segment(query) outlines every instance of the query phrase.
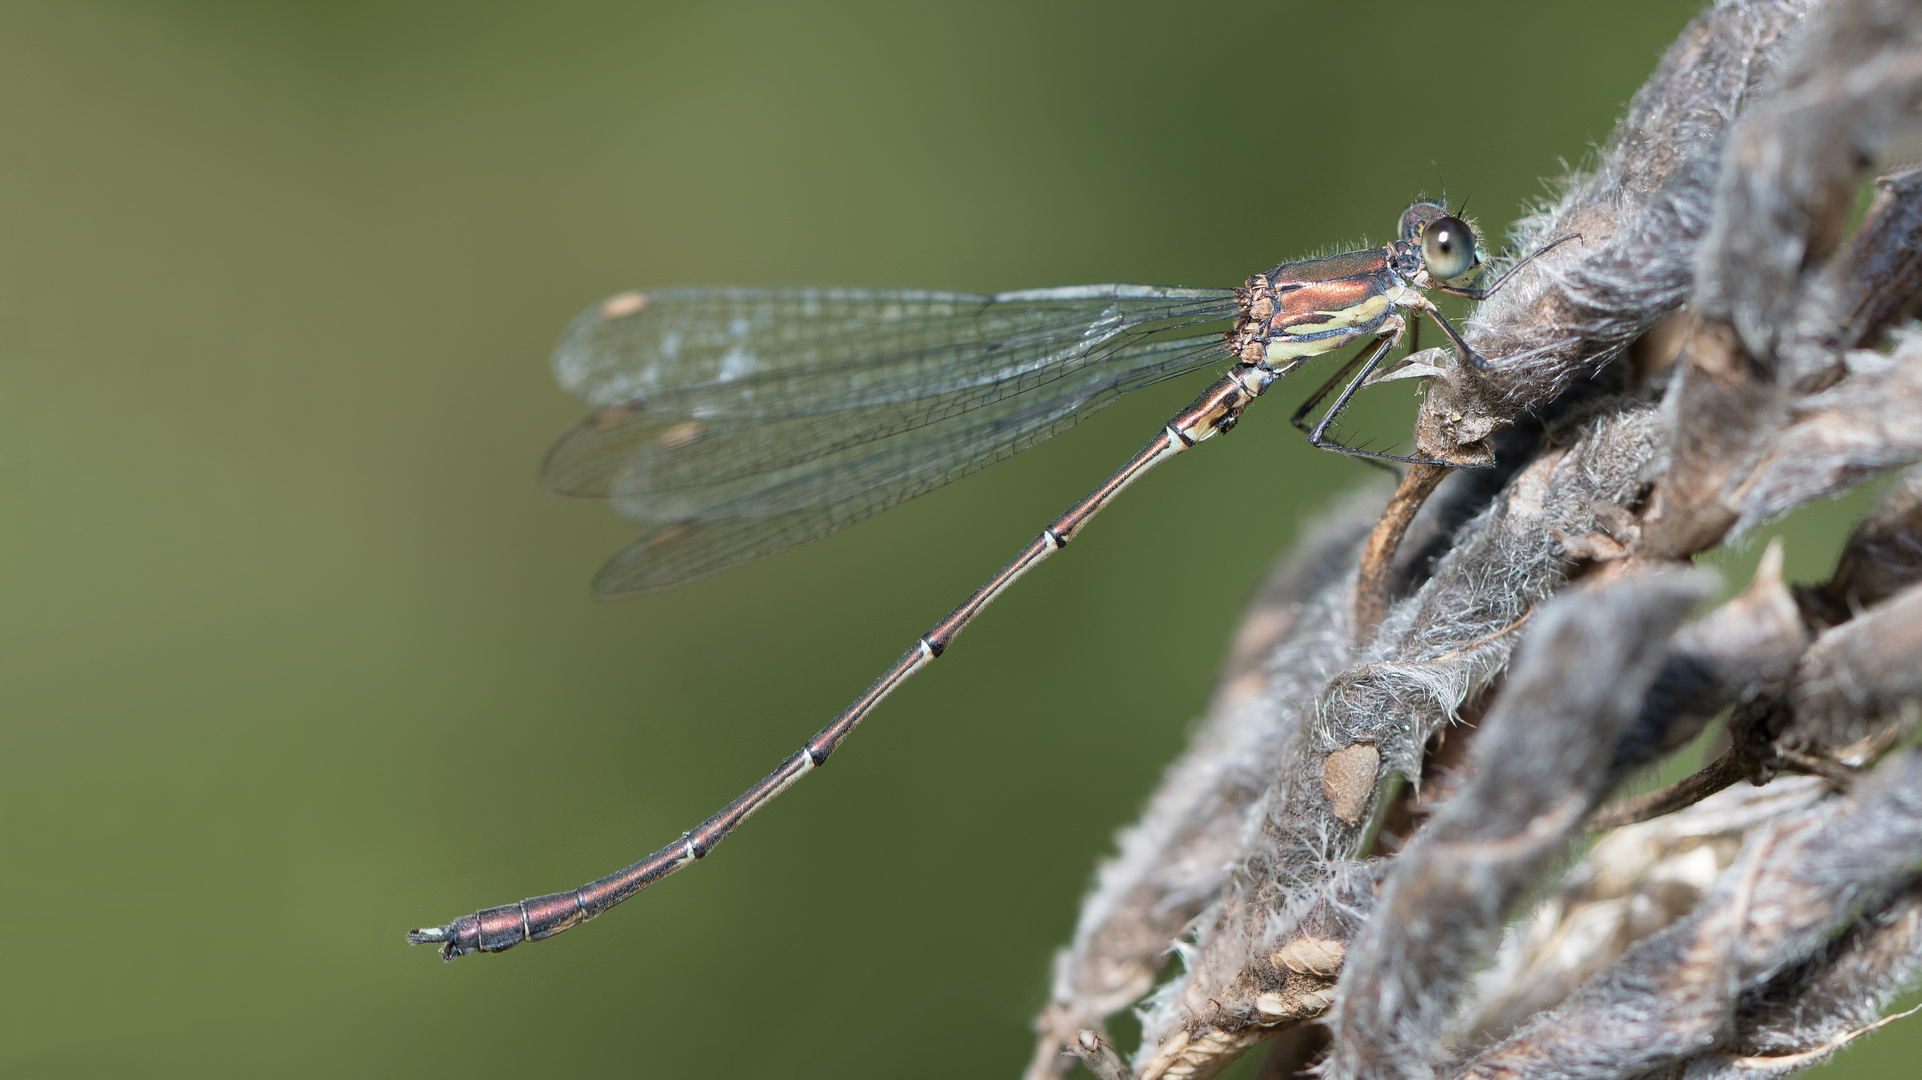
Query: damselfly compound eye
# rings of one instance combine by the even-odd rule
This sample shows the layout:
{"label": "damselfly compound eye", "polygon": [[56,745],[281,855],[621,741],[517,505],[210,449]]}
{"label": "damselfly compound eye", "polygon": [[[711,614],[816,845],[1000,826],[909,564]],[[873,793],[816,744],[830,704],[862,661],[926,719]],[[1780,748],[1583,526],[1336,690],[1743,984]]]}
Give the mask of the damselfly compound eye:
{"label": "damselfly compound eye", "polygon": [[1451,281],[1464,275],[1476,265],[1475,242],[1471,228],[1459,219],[1451,216],[1444,216],[1430,223],[1424,231],[1422,242],[1423,258],[1431,277],[1443,281]]}

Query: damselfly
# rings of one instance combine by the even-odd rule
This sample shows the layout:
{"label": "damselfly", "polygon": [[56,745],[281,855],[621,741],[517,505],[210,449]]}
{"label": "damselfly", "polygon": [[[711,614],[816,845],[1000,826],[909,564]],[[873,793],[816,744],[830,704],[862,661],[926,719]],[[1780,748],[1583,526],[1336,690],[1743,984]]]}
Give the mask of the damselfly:
{"label": "damselfly", "polygon": [[[710,852],[746,818],[827,758],[882,699],[945,650],[968,623],[1019,577],[1069,542],[1110,500],[1154,466],[1233,425],[1273,382],[1315,356],[1366,343],[1292,415],[1314,445],[1383,461],[1461,466],[1343,446],[1329,438],[1330,426],[1410,327],[1399,308],[1432,319],[1467,363],[1486,366],[1424,294],[1426,289],[1480,300],[1501,284],[1473,287],[1481,265],[1472,228],[1440,204],[1418,200],[1402,214],[1397,241],[1381,247],[1279,265],[1235,290],[1103,285],[979,295],[941,292],[799,288],[680,289],[620,294],[578,318],[553,359],[561,385],[597,407],[550,452],[543,477],[560,492],[610,497],[621,514],[655,526],[603,567],[594,587],[603,597],[653,592],[816,539],[1027,448],[1087,417],[1122,394],[1226,361],[1229,368],[1111,477],[1042,530],[1014,559],[923,636],[859,698],[763,780],[672,844],[621,871],[575,889],[486,910],[408,935],[413,943],[440,943],[444,957],[500,950],[567,930]],[[1338,384],[1341,391],[1316,424],[1307,419]]]}

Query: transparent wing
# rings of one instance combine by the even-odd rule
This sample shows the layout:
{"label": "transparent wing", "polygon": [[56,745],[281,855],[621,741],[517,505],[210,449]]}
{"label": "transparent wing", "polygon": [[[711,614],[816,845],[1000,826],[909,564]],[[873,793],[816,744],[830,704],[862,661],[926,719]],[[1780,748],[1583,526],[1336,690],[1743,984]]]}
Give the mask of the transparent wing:
{"label": "transparent wing", "polygon": [[1025,448],[1077,422],[1126,391],[1203,367],[1226,355],[1220,333],[1195,334],[1194,328],[1234,315],[1233,291],[1104,285],[981,296],[949,293],[808,289],[696,289],[618,296],[575,322],[555,356],[562,385],[601,406],[554,447],[544,472],[548,485],[567,493],[610,496],[624,517],[661,524],[605,567],[595,591],[610,596],[658,590],[817,538]]}
{"label": "transparent wing", "polygon": [[1220,338],[1211,336],[1170,340],[1158,352],[1159,362],[1095,384],[1080,380],[1060,393],[1003,399],[997,406],[961,414],[967,422],[948,421],[852,447],[789,469],[676,495],[616,496],[616,506],[626,517],[664,522],[610,560],[595,581],[596,594],[611,597],[656,591],[816,539],[989,465],[1073,425],[1127,391],[1210,364],[1224,355]]}
{"label": "transparent wing", "polygon": [[[628,475],[630,494],[649,490],[632,474],[684,464],[704,481],[713,456],[700,445],[727,433],[719,452],[735,472],[766,471],[861,438],[874,438],[1022,393],[1103,361],[1126,363],[1116,353],[1147,333],[1233,314],[1232,292],[1105,285],[984,296],[954,293],[820,289],[696,289],[622,295],[577,318],[556,353],[555,369],[562,386],[601,407],[553,450],[544,475],[555,490],[582,495],[613,495],[617,477]],[[760,451],[749,454],[750,427],[834,413],[855,421],[824,442],[795,442],[795,425],[763,433]]]}

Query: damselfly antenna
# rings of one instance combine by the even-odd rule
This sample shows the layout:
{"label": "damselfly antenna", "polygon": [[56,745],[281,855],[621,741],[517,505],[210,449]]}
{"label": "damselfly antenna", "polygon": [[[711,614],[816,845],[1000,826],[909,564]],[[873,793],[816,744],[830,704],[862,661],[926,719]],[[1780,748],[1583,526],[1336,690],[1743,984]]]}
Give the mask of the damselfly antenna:
{"label": "damselfly antenna", "polygon": [[1492,295],[1524,266],[1564,243],[1583,239],[1582,233],[1564,235],[1544,244],[1511,266],[1493,283],[1483,288],[1462,288],[1439,284],[1432,286],[1438,291],[1478,301],[1484,300]]}

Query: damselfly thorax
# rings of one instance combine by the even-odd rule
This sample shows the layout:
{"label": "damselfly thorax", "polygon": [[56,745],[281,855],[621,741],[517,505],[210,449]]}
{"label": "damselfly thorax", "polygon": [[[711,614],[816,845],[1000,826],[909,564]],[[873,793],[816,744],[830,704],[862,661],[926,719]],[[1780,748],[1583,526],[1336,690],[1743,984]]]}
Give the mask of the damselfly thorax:
{"label": "damselfly thorax", "polygon": [[[1465,466],[1342,446],[1329,428],[1412,325],[1405,311],[1435,322],[1465,363],[1485,365],[1425,295],[1432,290],[1480,300],[1500,284],[1472,287],[1481,267],[1473,228],[1438,203],[1418,200],[1403,213],[1396,241],[1381,247],[1282,264],[1233,290],[1100,285],[979,295],[931,291],[798,288],[698,288],[625,293],[578,317],[557,350],[553,366],[562,385],[596,407],[550,452],[543,479],[562,493],[610,497],[620,514],[655,526],[603,567],[594,587],[604,597],[663,589],[815,539],[1000,460],[1067,428],[1129,391],[1211,367],[1225,370],[1114,474],[1049,524],[1003,568],[912,645],[871,687],[765,778],[680,839],[615,874],[568,891],[487,910],[408,935],[415,943],[440,943],[445,957],[502,949],[568,929],[712,851],[741,822],[827,758],[885,696],[947,649],[963,629],[1016,579],[1071,541],[1114,496],[1161,462],[1230,427],[1274,382],[1312,357],[1363,344],[1291,417],[1316,446],[1383,461]],[[1306,418],[1337,385],[1342,391],[1312,426]]]}
{"label": "damselfly thorax", "polygon": [[1455,283],[1479,269],[1472,229],[1438,205],[1419,201],[1404,212],[1400,240],[1382,247],[1281,264],[1269,272],[1253,276],[1237,294],[1242,313],[1230,335],[1234,357],[1244,364],[1264,366],[1283,376],[1308,359],[1370,337],[1395,337],[1405,326],[1395,308],[1407,308],[1431,315],[1472,362],[1478,360],[1420,291],[1438,287],[1461,295],[1482,295]]}

